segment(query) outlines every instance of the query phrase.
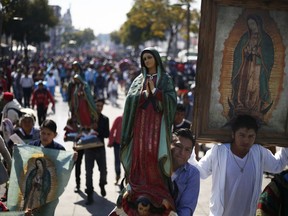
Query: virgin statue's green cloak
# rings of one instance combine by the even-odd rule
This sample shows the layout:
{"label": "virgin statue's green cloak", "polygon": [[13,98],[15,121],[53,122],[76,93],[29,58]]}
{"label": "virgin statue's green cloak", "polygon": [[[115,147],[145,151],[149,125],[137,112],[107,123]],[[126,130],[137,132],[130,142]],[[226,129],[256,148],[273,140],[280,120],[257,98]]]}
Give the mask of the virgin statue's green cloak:
{"label": "virgin statue's green cloak", "polygon": [[166,73],[161,60],[159,53],[155,49],[151,48],[147,48],[142,51],[141,56],[141,74],[137,77],[136,77],[131,86],[127,95],[123,116],[122,128],[121,149],[120,156],[122,164],[125,170],[126,176],[129,176],[132,158],[133,130],[138,125],[134,125],[136,110],[137,109],[147,72],[147,70],[144,65],[142,58],[143,52],[149,52],[153,54],[155,58],[157,65],[157,82],[155,87],[163,92],[162,97],[162,102],[157,101],[157,109],[163,112],[163,116],[161,121],[160,138],[160,143],[159,147],[158,156],[159,166],[162,172],[166,176],[171,176],[171,157],[170,148],[172,133],[172,126],[174,119],[176,108],[177,101],[177,97],[173,81],[171,77]]}

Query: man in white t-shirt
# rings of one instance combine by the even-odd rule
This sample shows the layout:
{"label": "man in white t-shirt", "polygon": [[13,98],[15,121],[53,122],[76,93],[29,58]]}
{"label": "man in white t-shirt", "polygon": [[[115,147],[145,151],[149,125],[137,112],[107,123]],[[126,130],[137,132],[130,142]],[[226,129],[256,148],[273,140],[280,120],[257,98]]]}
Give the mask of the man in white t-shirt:
{"label": "man in white t-shirt", "polygon": [[23,76],[22,76],[20,80],[20,84],[22,88],[23,91],[24,103],[23,107],[28,108],[30,108],[30,101],[31,97],[34,87],[34,81],[31,75],[26,71]]}
{"label": "man in white t-shirt", "polygon": [[215,144],[211,149],[207,151],[206,155],[198,162],[194,158],[190,158],[189,162],[194,165],[199,169],[201,178],[206,178],[212,174],[212,191],[210,201],[210,215],[223,216],[237,215],[238,216],[255,216],[257,204],[261,190],[263,176],[263,172],[278,173],[284,169],[288,162],[288,148],[281,148],[281,150],[274,155],[267,149],[258,144],[254,144],[258,128],[257,120],[248,115],[239,115],[232,123],[232,142],[224,144]]}

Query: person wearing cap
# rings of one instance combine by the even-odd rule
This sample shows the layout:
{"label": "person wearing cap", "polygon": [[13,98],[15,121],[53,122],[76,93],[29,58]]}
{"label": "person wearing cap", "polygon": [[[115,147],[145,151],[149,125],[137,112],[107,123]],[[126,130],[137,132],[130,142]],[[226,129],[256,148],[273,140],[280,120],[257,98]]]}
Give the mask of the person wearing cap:
{"label": "person wearing cap", "polygon": [[9,92],[4,92],[3,95],[3,101],[5,105],[4,106],[2,113],[2,117],[1,122],[6,118],[10,119],[13,124],[13,125],[17,124],[20,116],[19,117],[19,113],[21,109],[22,108],[20,104],[14,97],[13,93]]}
{"label": "person wearing cap", "polygon": [[[26,112],[19,120],[19,127],[16,127],[13,132],[13,133],[17,134],[25,143],[28,143],[32,141],[36,140],[40,138],[40,129],[35,127],[35,124],[36,118],[33,114],[27,113]],[[14,144],[12,140],[10,139],[7,143],[10,153],[11,152]]]}
{"label": "person wearing cap", "polygon": [[[15,133],[16,134],[26,143],[33,140],[39,139],[40,135],[40,130],[34,127],[35,121],[35,116],[33,116],[33,115],[28,113],[21,116],[17,125],[19,125],[19,126],[14,128],[12,132],[8,133],[10,135]],[[8,139],[6,143],[8,150],[11,156],[12,156],[14,143],[11,139]],[[3,120],[2,125],[5,127],[6,124],[8,124],[8,128],[13,127],[11,121],[9,124],[9,120],[7,118]],[[4,194],[1,198],[1,201],[6,201],[7,199],[7,189]],[[3,134],[5,134],[5,130],[3,130]]]}
{"label": "person wearing cap", "polygon": [[52,109],[54,112],[55,108],[55,102],[53,97],[49,91],[45,88],[43,82],[40,80],[38,83],[38,88],[35,89],[32,95],[32,109],[34,109],[35,104],[37,107],[37,114],[39,126],[41,126],[42,122],[46,119],[49,103],[52,103]]}

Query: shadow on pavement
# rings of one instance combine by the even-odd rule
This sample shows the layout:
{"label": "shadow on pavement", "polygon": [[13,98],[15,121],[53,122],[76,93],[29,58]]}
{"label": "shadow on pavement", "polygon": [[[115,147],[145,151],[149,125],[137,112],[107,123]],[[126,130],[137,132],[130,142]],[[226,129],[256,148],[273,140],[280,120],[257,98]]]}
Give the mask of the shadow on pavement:
{"label": "shadow on pavement", "polygon": [[107,216],[115,207],[115,203],[112,202],[108,200],[105,197],[99,196],[95,191],[93,195],[94,200],[93,204],[89,205],[85,205],[86,199],[86,194],[81,191],[80,192],[79,194],[83,199],[79,201],[74,203],[76,205],[80,205],[86,207],[87,211],[93,216]]}

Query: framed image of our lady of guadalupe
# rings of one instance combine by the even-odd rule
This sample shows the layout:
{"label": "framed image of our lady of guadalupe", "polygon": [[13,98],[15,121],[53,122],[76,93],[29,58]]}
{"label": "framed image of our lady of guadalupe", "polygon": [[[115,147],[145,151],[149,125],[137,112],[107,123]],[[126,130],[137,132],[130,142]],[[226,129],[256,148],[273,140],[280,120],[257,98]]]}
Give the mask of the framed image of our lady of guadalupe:
{"label": "framed image of our lady of guadalupe", "polygon": [[197,67],[196,90],[193,129],[198,142],[227,142],[231,136],[230,124],[238,114],[249,114],[256,118],[260,126],[257,138],[258,143],[282,146],[288,146],[288,30],[287,26],[288,20],[288,0],[270,1],[256,0],[252,1],[210,0],[202,0],[199,38],[199,46]]}

